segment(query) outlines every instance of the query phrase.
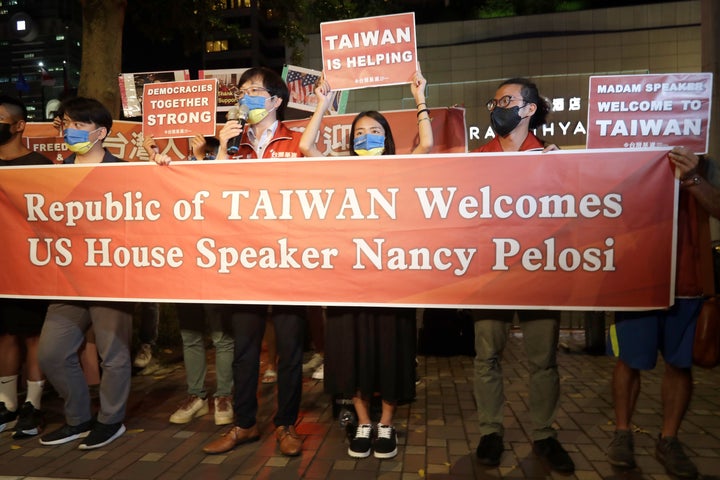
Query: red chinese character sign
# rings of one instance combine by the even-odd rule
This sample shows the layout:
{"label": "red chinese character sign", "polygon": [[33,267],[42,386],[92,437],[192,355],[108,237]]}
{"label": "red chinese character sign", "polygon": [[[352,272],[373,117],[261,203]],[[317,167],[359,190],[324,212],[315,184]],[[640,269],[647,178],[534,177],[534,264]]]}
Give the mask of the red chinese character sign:
{"label": "red chinese character sign", "polygon": [[334,90],[345,90],[376,86],[409,83],[417,67],[417,55],[414,13],[400,14],[321,23],[321,43],[325,78]]}
{"label": "red chinese character sign", "polygon": [[[467,142],[464,109],[455,107],[449,108],[431,108],[434,143],[433,153],[463,153],[467,151]],[[150,160],[143,146],[142,124],[138,122],[115,120],[110,135],[104,140],[103,145],[111,154],[130,162]],[[25,127],[23,138],[25,145],[33,151],[37,152],[58,163],[71,154],[56,128],[50,122],[28,122]],[[317,143],[318,150],[329,156],[348,156],[350,130],[355,114],[327,115],[323,120]],[[403,127],[416,120],[416,110],[387,111],[383,112],[394,133],[397,154],[408,154],[415,148],[417,140],[417,132]],[[190,153],[188,137],[161,139],[156,136],[156,143],[162,153],[168,155],[174,160],[185,159]],[[292,130],[302,132],[307,124],[308,119],[287,120],[284,124]],[[218,124],[215,128],[219,131],[223,124]]]}
{"label": "red chinese character sign", "polygon": [[712,91],[712,73],[679,73],[675,74],[590,76],[587,131],[587,148],[636,148],[685,146],[700,154],[707,153]]}
{"label": "red chinese character sign", "polygon": [[151,135],[160,138],[189,137],[198,134],[210,136],[215,135],[216,103],[217,79],[206,79],[181,82],[172,82],[146,85],[144,90],[143,103],[143,135],[146,137]]}

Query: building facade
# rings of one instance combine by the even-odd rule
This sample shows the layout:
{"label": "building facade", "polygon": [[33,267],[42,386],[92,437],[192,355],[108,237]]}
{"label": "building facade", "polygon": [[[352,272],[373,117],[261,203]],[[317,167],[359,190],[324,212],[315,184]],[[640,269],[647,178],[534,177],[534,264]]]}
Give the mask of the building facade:
{"label": "building facade", "polygon": [[82,23],[80,5],[76,0],[0,0],[0,21],[4,27],[0,32],[0,91],[4,94],[21,97],[28,107],[29,117],[33,120],[40,121],[50,118],[50,111],[57,103],[50,101],[76,91],[79,80],[81,53]]}
{"label": "building facade", "polygon": [[[417,25],[418,56],[423,73],[428,81],[428,102],[431,107],[459,105],[466,107],[467,131],[470,151],[485,142],[492,136],[486,103],[493,95],[500,81],[513,77],[529,77],[537,83],[541,94],[548,98],[554,107],[548,125],[537,132],[543,138],[562,147],[581,147],[585,145],[588,87],[590,75],[695,72],[701,71],[701,29],[700,0],[548,14]],[[389,86],[350,91],[346,111],[355,112],[372,109],[387,110],[414,108],[409,86]],[[312,35],[305,51],[305,68],[322,69],[319,35]]]}

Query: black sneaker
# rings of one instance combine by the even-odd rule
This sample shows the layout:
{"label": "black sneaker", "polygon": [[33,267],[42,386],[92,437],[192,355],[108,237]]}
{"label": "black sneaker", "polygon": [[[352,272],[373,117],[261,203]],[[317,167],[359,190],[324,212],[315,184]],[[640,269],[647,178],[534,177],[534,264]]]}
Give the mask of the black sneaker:
{"label": "black sneaker", "polygon": [[609,446],[606,454],[609,463],[613,466],[621,468],[631,469],[636,467],[636,463],[634,457],[634,444],[632,432],[625,430],[619,430],[614,432],[614,437]]}
{"label": "black sneaker", "polygon": [[0,402],[0,432],[4,431],[5,429],[9,429],[13,427],[16,421],[18,415],[17,411],[9,411],[6,407],[5,402]]}
{"label": "black sneaker", "polygon": [[373,449],[375,458],[384,459],[392,458],[396,456],[398,451],[397,448],[397,436],[394,427],[389,425],[377,424],[377,437],[374,442]]}
{"label": "black sneaker", "polygon": [[98,421],[94,425],[88,437],[77,447],[82,450],[88,450],[100,448],[110,443],[122,435],[127,430],[121,422],[112,424],[105,424]]}
{"label": "black sneaker", "polygon": [[552,470],[563,473],[572,473],[575,469],[574,463],[565,449],[561,445],[556,438],[552,437],[551,437],[533,442],[533,451],[539,456],[545,459]]}
{"label": "black sneaker", "polygon": [[365,458],[369,456],[371,451],[371,443],[372,425],[368,424],[363,424],[357,426],[354,438],[350,441],[350,445],[348,449],[348,456],[355,458]]}
{"label": "black sneaker", "polygon": [[18,410],[18,419],[13,436],[13,439],[22,439],[37,435],[41,432],[44,425],[44,417],[42,411],[36,409],[31,402],[25,402],[22,407]]}
{"label": "black sneaker", "polygon": [[665,468],[668,473],[683,478],[695,479],[698,475],[697,468],[684,452],[682,445],[675,437],[661,437],[656,446],[655,454],[657,459]]}
{"label": "black sneaker", "polygon": [[501,435],[497,433],[492,433],[487,435],[482,436],[476,450],[476,454],[481,464],[489,466],[495,466],[499,465],[502,454],[504,450],[503,439]]}
{"label": "black sneaker", "polygon": [[71,426],[67,424],[64,425],[60,428],[41,437],[39,442],[43,445],[58,445],[66,443],[79,438],[85,438],[89,434],[92,427],[92,420],[87,421],[76,426]]}

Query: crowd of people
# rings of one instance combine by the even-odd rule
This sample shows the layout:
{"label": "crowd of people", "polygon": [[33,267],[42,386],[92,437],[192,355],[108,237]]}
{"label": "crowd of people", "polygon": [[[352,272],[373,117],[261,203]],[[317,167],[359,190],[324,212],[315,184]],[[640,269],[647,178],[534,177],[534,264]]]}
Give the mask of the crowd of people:
{"label": "crowd of people", "polygon": [[[232,427],[202,447],[206,454],[220,454],[261,438],[257,420],[262,343],[269,324],[274,329],[270,381],[277,382],[277,406],[273,420],[279,452],[289,457],[302,454],[303,439],[296,430],[302,392],[303,371],[323,380],[326,394],[351,399],[358,421],[347,443],[349,457],[391,459],[399,452],[393,417],[397,406],[415,397],[417,342],[415,311],[391,307],[303,307],[283,305],[189,305],[179,306],[178,311],[188,394],[168,420],[182,425],[213,410],[215,423]],[[133,303],[98,301],[52,301],[1,299],[0,304],[0,430],[14,430],[14,439],[38,436],[41,445],[54,446],[80,439],[79,449],[97,449],[123,435],[132,366],[146,367],[152,358],[158,319],[158,304],[144,304],[137,355],[131,359]],[[609,353],[618,359],[612,383],[617,431],[607,451],[608,462],[620,468],[635,468],[631,422],[640,390],[640,371],[654,369],[659,351],[665,360],[662,394],[663,420],[655,454],[669,473],[685,478],[697,478],[697,468],[685,453],[677,435],[692,394],[692,340],[696,319],[704,297],[697,270],[699,244],[694,229],[698,211],[720,218],[720,190],[707,181],[706,160],[679,146],[668,154],[680,180],[676,301],[673,307],[660,311],[619,313],[610,329]],[[532,450],[558,472],[574,472],[574,461],[558,440],[555,419],[561,396],[557,359],[560,312],[550,310],[479,310],[472,310],[475,332],[474,390],[481,436],[476,451],[479,464],[499,466],[504,451],[502,359],[513,317],[518,317],[529,365],[529,403]],[[238,81],[237,100],[249,109],[248,123],[228,119],[216,138],[193,137],[193,160],[322,157],[315,142],[333,90],[323,78],[316,84],[317,107],[302,135],[282,123],[290,92],[279,73],[266,68],[249,68]],[[545,123],[550,107],[530,79],[514,78],[503,82],[487,105],[495,138],[476,151],[485,152],[537,151],[539,156],[557,149],[533,135],[533,130]],[[64,164],[122,163],[102,146],[112,127],[112,116],[98,100],[79,97],[63,101],[57,121],[71,154]],[[0,165],[37,165],[52,162],[26,148],[21,141],[28,113],[20,100],[3,96],[0,100]],[[390,125],[379,111],[364,111],[355,116],[350,133],[350,155],[395,155],[396,147]],[[419,69],[409,84],[417,109],[417,143],[411,153],[426,154],[433,150],[433,130],[425,93],[427,83]],[[88,330],[93,331],[102,372],[99,389],[100,409],[94,413],[79,356]],[[64,424],[58,429],[45,432],[41,404],[45,378],[64,400]],[[207,371],[204,333],[208,329],[214,347],[217,377],[212,404],[204,381]],[[151,136],[143,143],[152,161],[164,166],[173,159],[159,152]],[[25,403],[18,402],[18,380],[24,363],[27,386]],[[317,352],[303,365],[307,329]],[[240,136],[238,148],[228,152],[229,141]],[[380,401],[380,412],[373,412],[371,402]]]}

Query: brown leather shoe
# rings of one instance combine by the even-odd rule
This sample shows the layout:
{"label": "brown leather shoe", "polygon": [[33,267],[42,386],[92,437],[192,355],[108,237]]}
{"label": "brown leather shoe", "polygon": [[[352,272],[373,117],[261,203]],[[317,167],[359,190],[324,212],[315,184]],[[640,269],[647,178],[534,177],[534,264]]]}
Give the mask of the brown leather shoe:
{"label": "brown leather shoe", "polygon": [[290,456],[299,456],[302,450],[302,440],[296,431],[294,425],[288,426],[278,426],[275,432],[280,451],[283,455]]}
{"label": "brown leather shoe", "polygon": [[203,447],[203,451],[208,454],[218,454],[227,452],[231,450],[236,446],[242,444],[257,441],[260,437],[257,425],[253,425],[252,427],[246,429],[236,426],[232,427],[228,432],[224,434],[219,438],[211,442]]}

